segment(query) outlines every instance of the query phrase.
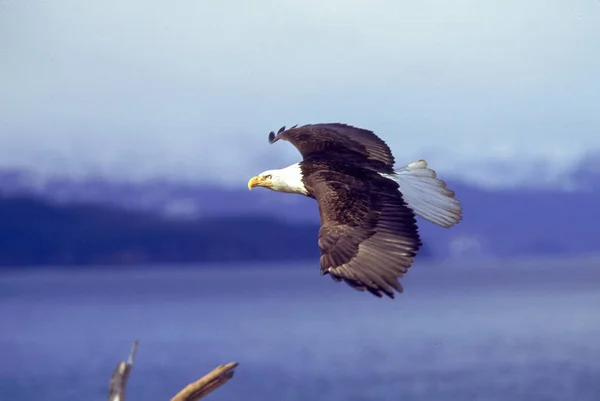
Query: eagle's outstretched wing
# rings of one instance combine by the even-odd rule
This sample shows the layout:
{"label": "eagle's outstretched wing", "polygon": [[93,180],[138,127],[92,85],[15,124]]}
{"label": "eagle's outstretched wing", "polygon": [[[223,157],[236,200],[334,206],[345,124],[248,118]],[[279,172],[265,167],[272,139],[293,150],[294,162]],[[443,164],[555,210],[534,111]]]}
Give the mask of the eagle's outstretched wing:
{"label": "eagle's outstretched wing", "polygon": [[379,297],[384,294],[394,299],[394,289],[399,292],[403,291],[398,279],[407,272],[422,244],[419,235],[414,213],[404,202],[397,183],[374,172],[358,177],[344,174],[340,172],[322,170],[306,178],[311,184],[313,194],[318,203],[321,220],[318,243],[321,251],[321,274],[329,274],[336,281],[344,281],[352,287],[360,291],[367,291]]}
{"label": "eagle's outstretched wing", "polygon": [[338,156],[352,159],[356,164],[375,171],[389,174],[393,173],[395,160],[389,147],[384,141],[371,131],[340,123],[325,123],[323,124],[312,124],[299,127],[295,126],[288,129],[282,128],[276,133],[272,131],[269,135],[269,142],[273,143],[281,139],[292,143],[300,152],[305,161],[326,154],[330,157]]}

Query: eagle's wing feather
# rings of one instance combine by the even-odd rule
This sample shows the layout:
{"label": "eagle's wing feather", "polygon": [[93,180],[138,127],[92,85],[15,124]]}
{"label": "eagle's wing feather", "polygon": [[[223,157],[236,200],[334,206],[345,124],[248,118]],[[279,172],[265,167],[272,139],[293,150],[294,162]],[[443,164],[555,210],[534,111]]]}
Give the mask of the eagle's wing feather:
{"label": "eagle's wing feather", "polygon": [[397,280],[408,271],[421,245],[414,213],[405,203],[396,183],[375,173],[367,174],[368,178],[362,179],[331,171],[317,173],[307,178],[310,182],[315,197],[318,203],[321,219],[318,243],[321,251],[321,274],[329,274],[336,281],[344,281],[352,287],[361,291],[368,291],[379,297],[384,294],[394,299],[394,289],[402,293],[402,286]]}
{"label": "eagle's wing feather", "polygon": [[277,133],[271,132],[269,136],[269,142],[273,143],[281,139],[288,141],[299,150],[304,160],[308,160],[313,156],[326,153],[332,155],[341,155],[353,157],[357,163],[362,163],[366,167],[382,173],[392,173],[395,160],[389,147],[384,141],[371,131],[340,123],[325,123],[323,124],[312,124],[299,127],[294,126],[286,130],[283,126]]}

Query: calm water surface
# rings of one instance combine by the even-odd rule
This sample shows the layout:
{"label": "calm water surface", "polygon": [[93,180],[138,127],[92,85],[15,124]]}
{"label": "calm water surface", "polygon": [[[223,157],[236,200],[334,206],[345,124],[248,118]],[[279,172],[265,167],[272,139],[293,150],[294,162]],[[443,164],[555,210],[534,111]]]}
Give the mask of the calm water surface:
{"label": "calm water surface", "polygon": [[395,300],[378,299],[321,276],[315,266],[293,266],[206,268],[184,268],[170,267],[121,271],[108,268],[94,271],[10,272],[0,273],[0,400],[93,401],[106,399],[108,382],[116,363],[126,358],[133,339],[141,342],[128,388],[128,401],[167,401],[181,388],[223,362],[240,362],[235,379],[208,397],[214,401],[415,400],[600,401],[600,264],[571,262],[514,264],[509,262],[466,266],[417,264],[403,282],[407,291]]}

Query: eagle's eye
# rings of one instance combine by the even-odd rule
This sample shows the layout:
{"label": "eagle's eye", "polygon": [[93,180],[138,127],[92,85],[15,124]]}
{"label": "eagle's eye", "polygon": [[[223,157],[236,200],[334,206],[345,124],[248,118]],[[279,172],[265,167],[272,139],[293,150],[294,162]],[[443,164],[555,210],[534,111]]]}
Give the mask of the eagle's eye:
{"label": "eagle's eye", "polygon": [[268,174],[264,176],[263,175],[263,179],[267,180],[272,178],[272,175],[270,174]]}

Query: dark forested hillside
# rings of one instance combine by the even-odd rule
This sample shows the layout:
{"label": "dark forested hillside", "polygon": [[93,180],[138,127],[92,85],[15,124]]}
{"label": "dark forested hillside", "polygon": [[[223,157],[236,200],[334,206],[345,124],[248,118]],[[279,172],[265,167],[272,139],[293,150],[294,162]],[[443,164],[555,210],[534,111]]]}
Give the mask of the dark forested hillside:
{"label": "dark forested hillside", "polygon": [[[236,190],[188,184],[155,183],[121,184],[61,181],[61,185],[38,186],[3,182],[0,175],[0,211],[0,265],[39,265],[120,264],[219,261],[254,261],[311,259],[318,263],[317,233],[319,216],[314,200],[302,197],[265,191]],[[464,209],[463,221],[454,228],[444,229],[420,220],[420,230],[425,246],[419,257],[511,257],[546,255],[580,255],[600,252],[600,207],[600,187],[588,178],[588,184],[576,191],[524,188],[488,190],[456,182],[448,182],[461,201]]]}
{"label": "dark forested hillside", "polygon": [[318,258],[316,239],[318,226],[310,223],[290,225],[272,218],[226,217],[196,221],[172,221],[150,215],[91,205],[57,205],[30,198],[0,199],[0,265],[49,265],[124,264],[170,262],[218,261],[237,261]]}
{"label": "dark forested hillside", "polygon": [[[293,223],[277,220],[273,217],[225,216],[195,220],[170,220],[143,213],[138,213],[96,205],[55,204],[32,198],[0,198],[0,266],[123,264],[182,262],[286,261],[308,259],[318,263],[319,253],[317,243],[318,223]],[[421,257],[427,254],[425,249]]]}

